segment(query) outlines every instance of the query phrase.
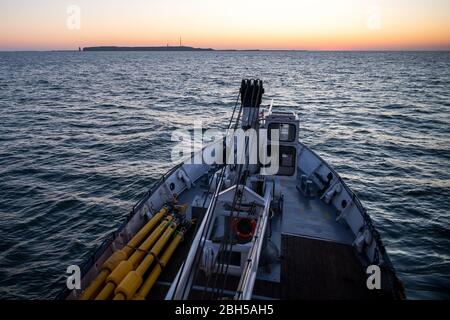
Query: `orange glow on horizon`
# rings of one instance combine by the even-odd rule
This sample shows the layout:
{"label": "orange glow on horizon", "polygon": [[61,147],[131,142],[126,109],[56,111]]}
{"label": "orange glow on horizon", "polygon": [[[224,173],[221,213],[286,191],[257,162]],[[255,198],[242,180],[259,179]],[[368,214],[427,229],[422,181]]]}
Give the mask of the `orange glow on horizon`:
{"label": "orange glow on horizon", "polygon": [[[450,49],[450,1],[436,0],[433,5],[417,0],[408,1],[398,0],[362,0],[356,3],[348,0],[280,0],[276,3],[268,0],[250,1],[243,2],[234,0],[212,2],[204,0],[181,1],[177,0],[154,1],[135,0],[127,3],[116,0],[103,1],[64,1],[58,2],[42,1],[41,5],[20,3],[25,0],[12,1],[0,4],[0,50],[33,50],[76,49],[80,47],[106,45],[131,46],[151,46],[178,45],[178,38],[182,35],[183,45],[219,49],[272,49],[323,50],[402,50]],[[80,30],[69,30],[66,26],[67,15],[66,8],[72,3],[79,2],[81,26]],[[249,19],[248,12],[255,12]]]}

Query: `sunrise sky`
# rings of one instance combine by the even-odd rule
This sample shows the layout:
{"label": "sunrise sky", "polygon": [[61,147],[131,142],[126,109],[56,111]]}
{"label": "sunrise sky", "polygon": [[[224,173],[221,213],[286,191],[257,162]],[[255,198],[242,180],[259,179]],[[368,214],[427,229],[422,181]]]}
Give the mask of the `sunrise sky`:
{"label": "sunrise sky", "polygon": [[367,50],[409,50],[450,49],[450,0],[248,0],[65,0],[0,0],[0,50],[38,50],[73,49],[86,46],[109,45],[138,46],[177,45],[181,35],[184,45],[199,47],[249,49]]}

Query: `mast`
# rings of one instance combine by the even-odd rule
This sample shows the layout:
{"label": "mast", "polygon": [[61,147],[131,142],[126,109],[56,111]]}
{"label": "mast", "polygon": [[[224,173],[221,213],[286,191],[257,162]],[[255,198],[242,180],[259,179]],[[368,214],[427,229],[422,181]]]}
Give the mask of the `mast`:
{"label": "mast", "polygon": [[[217,185],[214,191],[210,202],[198,229],[187,257],[183,265],[180,269],[167,294],[166,299],[187,299],[192,288],[195,284],[196,277],[203,254],[205,245],[212,226],[217,210],[220,212],[224,208],[216,208],[219,196],[224,197],[228,194],[231,207],[230,219],[238,216],[243,199],[242,194],[246,193],[248,197],[256,197],[255,201],[260,202],[261,213],[256,230],[261,234],[252,241],[252,248],[249,253],[249,258],[245,267],[239,286],[240,293],[234,298],[239,299],[248,299],[252,294],[260,254],[269,211],[270,201],[273,188],[268,188],[264,197],[258,195],[248,188],[245,181],[248,173],[246,165],[241,164],[236,167],[236,176],[234,180],[234,188],[223,189],[224,174],[229,164],[222,168],[217,179]],[[264,91],[262,80],[244,79],[241,84],[240,92],[242,113],[239,112],[240,119],[236,120],[236,126],[240,121],[243,131],[259,128],[259,109]],[[229,269],[230,261],[226,262],[216,262],[220,265],[221,271],[214,274],[218,277],[221,273],[225,277],[223,282],[215,279],[214,284],[204,286],[220,294],[225,284]],[[220,251],[223,256],[227,256],[229,261],[233,247],[233,243],[229,237],[224,237],[220,245]],[[245,143],[243,155],[247,154],[248,146],[254,142],[249,139]]]}
{"label": "mast", "polygon": [[242,81],[240,90],[241,96],[241,101],[243,109],[242,122],[242,128],[245,130],[252,128],[256,130],[258,126],[258,118],[260,105],[262,100],[262,95],[264,94],[263,81],[258,79],[254,80],[244,79]]}

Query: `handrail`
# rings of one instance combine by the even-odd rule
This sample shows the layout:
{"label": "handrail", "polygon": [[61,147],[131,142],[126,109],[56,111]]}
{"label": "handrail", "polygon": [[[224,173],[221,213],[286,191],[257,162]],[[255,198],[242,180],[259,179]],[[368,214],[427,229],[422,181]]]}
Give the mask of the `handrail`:
{"label": "handrail", "polygon": [[240,300],[249,300],[251,299],[258,269],[260,256],[264,239],[269,213],[270,206],[272,195],[272,189],[266,186],[265,203],[264,210],[259,219],[256,229],[255,235],[253,239],[253,244],[249,252],[247,260],[238,286],[236,296],[235,294],[235,299]]}
{"label": "handrail", "polygon": [[164,174],[163,174],[161,178],[154,182],[147,192],[145,193],[144,197],[135,204],[132,209],[133,215],[136,211],[140,210],[143,205],[151,196],[155,190],[155,189],[159,188],[166,179],[184,164],[184,162],[182,162],[173,167]]}
{"label": "handrail", "polygon": [[393,266],[388,255],[387,254],[386,250],[379,233],[374,226],[371,217],[367,214],[367,210],[365,209],[357,195],[351,190],[343,180],[339,174],[320,156],[318,154],[303,143],[299,141],[301,146],[309,151],[315,156],[336,176],[343,187],[348,193],[351,197],[353,202],[369,228],[373,234],[373,236],[381,253],[383,254],[383,257],[388,266],[393,269]]}
{"label": "handrail", "polygon": [[[96,261],[109,247],[113,242],[116,237],[126,226],[129,221],[150,197],[156,189],[160,187],[164,181],[180,167],[185,163],[183,162],[173,167],[164,174],[158,180],[153,183],[149,189],[139,201],[134,205],[129,213],[126,217],[126,219],[118,228],[118,229],[108,234],[100,244],[91,255],[84,259],[80,266],[81,272],[81,277],[83,278]],[[65,299],[72,291],[65,287],[57,294],[56,299],[59,300]]]}
{"label": "handrail", "polygon": [[[382,255],[384,267],[391,271],[391,277],[389,278],[394,289],[396,285],[400,287],[400,293],[396,292],[402,300],[404,297],[404,291],[403,286],[401,282],[398,278],[394,267],[386,250],[386,248],[377,229],[376,229],[370,216],[358,197],[347,185],[336,171],[314,151],[300,141],[299,142],[301,146],[309,151],[321,161],[321,162],[325,164],[330,171],[336,176],[343,187],[351,197],[353,202],[357,208],[367,226],[371,232],[374,239],[377,247],[378,253]],[[379,264],[377,261],[371,263]]]}
{"label": "handrail", "polygon": [[194,262],[197,254],[202,254],[197,252],[201,241],[206,228],[210,226],[210,221],[214,216],[214,209],[220,192],[222,188],[223,183],[223,179],[220,179],[217,186],[213,196],[206,211],[204,215],[200,226],[196,233],[187,257],[186,258],[183,264],[183,273],[180,273],[179,277],[173,282],[171,289],[176,284],[173,294],[168,298],[170,299],[181,300],[185,299],[188,294],[189,296],[189,290],[186,291],[186,288],[191,284],[192,280],[192,273],[191,271],[194,266]]}
{"label": "handrail", "polygon": [[272,112],[273,105],[274,103],[274,99],[272,99],[269,107],[268,114],[270,115]]}

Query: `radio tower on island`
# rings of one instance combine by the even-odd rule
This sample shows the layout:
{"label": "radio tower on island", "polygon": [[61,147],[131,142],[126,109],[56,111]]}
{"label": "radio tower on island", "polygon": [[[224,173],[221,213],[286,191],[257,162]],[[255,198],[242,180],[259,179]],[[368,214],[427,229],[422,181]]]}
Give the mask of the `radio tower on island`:
{"label": "radio tower on island", "polygon": [[179,46],[182,47],[181,37],[180,35],[179,42]]}

